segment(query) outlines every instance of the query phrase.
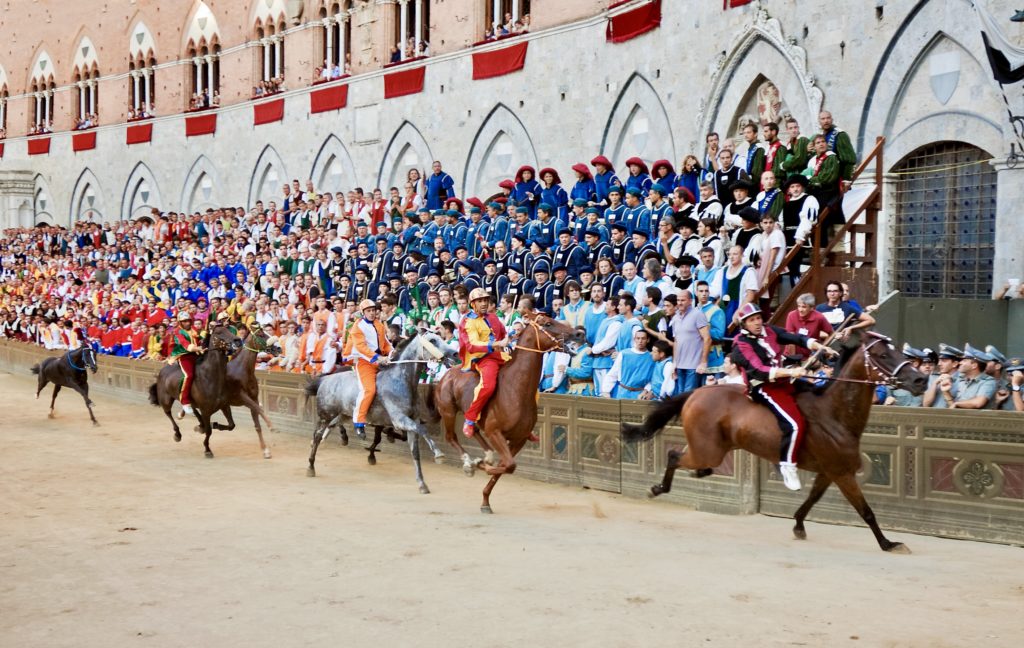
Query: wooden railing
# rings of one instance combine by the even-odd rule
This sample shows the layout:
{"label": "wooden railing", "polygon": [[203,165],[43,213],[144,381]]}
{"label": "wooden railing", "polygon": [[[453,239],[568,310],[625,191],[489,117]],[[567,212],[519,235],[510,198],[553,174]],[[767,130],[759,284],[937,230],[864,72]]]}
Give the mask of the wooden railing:
{"label": "wooden railing", "polygon": [[[839,279],[844,268],[855,269],[850,278],[854,283],[850,290],[865,304],[875,301],[877,291],[876,264],[876,252],[877,214],[882,206],[883,153],[885,137],[878,137],[874,147],[855,169],[852,175],[852,182],[857,181],[868,167],[874,162],[874,186],[868,196],[852,214],[846,215],[846,223],[830,240],[828,245],[823,248],[821,244],[822,227],[832,207],[826,206],[822,209],[812,230],[812,245],[807,269],[801,273],[801,278],[773,314],[771,321],[776,324],[783,322],[786,314],[794,308],[796,299],[801,293],[809,292],[819,296],[826,281]],[[802,249],[794,245],[783,258],[778,271],[772,273],[767,283],[758,293],[757,298],[766,297],[777,290],[788,266]],[[850,241],[849,251],[840,253],[834,249],[849,237]],[[863,255],[857,255],[857,235],[863,236]]]}

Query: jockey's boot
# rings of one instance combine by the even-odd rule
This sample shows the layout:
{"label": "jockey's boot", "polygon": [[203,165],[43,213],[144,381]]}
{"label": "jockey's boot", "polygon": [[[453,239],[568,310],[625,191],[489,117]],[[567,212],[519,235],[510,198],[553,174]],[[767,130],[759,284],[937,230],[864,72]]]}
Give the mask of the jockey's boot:
{"label": "jockey's boot", "polygon": [[354,423],[354,428],[356,436],[360,439],[365,440],[366,438],[365,427],[365,423]]}
{"label": "jockey's boot", "polygon": [[466,420],[462,430],[465,437],[470,438],[474,436],[476,430],[474,422]]}
{"label": "jockey's boot", "polygon": [[191,405],[187,404],[183,404],[182,409],[178,416],[179,419],[183,419],[187,415],[195,415],[194,411]]}
{"label": "jockey's boot", "polygon": [[796,491],[801,490],[801,482],[797,470],[797,464],[790,462],[780,462],[779,467],[785,485],[789,490]]}

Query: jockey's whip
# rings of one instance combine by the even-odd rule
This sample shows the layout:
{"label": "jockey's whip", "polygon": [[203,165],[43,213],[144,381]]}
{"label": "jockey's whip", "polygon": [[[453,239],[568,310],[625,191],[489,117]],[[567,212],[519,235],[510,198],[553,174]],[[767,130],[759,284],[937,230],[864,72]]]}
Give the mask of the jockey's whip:
{"label": "jockey's whip", "polygon": [[[826,340],[822,344],[824,347],[830,345],[835,339],[841,330],[843,330],[856,314],[857,313],[852,313],[841,323],[840,327],[836,327]],[[819,349],[813,352],[811,356],[800,366],[806,370],[817,361],[822,350],[823,349]]]}

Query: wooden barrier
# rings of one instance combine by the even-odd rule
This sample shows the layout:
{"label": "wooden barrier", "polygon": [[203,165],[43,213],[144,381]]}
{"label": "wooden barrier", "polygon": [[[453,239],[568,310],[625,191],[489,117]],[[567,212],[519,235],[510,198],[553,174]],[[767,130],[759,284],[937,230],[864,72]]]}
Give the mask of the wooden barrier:
{"label": "wooden barrier", "polygon": [[[862,442],[863,467],[858,477],[883,528],[931,535],[1024,545],[1024,414],[880,407],[874,409]],[[620,441],[619,423],[640,421],[647,409],[648,403],[543,394],[538,400],[537,444],[528,444],[520,454],[518,475],[537,480],[576,485],[641,497],[662,477],[668,450],[686,446],[681,427],[673,424],[649,442],[625,444]],[[784,488],[772,465],[736,450],[709,477],[697,480],[680,473],[670,494],[658,498],[704,511],[731,514],[759,513],[790,517],[808,492],[792,493]],[[305,376],[259,371],[261,402],[278,431],[306,435],[312,433],[314,413],[304,397]],[[144,403],[159,367],[158,363],[100,356],[98,374],[89,377],[92,390]],[[29,367],[52,353],[31,345],[0,340],[0,369],[26,375]],[[862,524],[836,489],[832,489],[813,510],[809,520],[845,524]],[[406,444],[382,445],[383,452],[406,456]],[[804,484],[810,484],[813,475],[804,474]]]}

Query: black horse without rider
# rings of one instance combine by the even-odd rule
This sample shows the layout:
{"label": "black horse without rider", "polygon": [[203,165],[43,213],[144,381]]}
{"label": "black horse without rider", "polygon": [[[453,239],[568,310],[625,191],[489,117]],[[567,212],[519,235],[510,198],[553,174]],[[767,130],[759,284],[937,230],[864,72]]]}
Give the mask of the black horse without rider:
{"label": "black horse without rider", "polygon": [[81,394],[86,404],[93,424],[98,425],[92,409],[93,404],[88,395],[88,380],[87,368],[94,373],[98,370],[95,351],[90,346],[84,346],[78,349],[66,352],[64,355],[47,358],[31,368],[31,372],[38,376],[37,399],[44,388],[49,382],[54,384],[50,409],[49,418],[55,418],[54,407],[56,398],[62,387],[68,387]]}

